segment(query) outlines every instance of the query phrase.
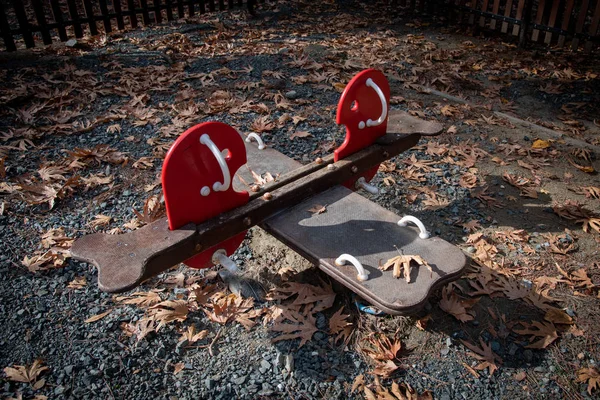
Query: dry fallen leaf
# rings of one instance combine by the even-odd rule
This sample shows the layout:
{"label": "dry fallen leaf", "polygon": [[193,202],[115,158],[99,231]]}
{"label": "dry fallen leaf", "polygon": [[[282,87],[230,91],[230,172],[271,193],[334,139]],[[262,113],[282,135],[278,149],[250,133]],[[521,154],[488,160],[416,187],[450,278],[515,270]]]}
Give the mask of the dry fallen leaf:
{"label": "dry fallen leaf", "polygon": [[453,316],[462,322],[470,321],[474,319],[474,311],[470,311],[470,308],[480,299],[470,299],[472,300],[461,299],[452,291],[448,294],[448,287],[444,287],[442,290],[442,298],[440,302],[440,308]]}
{"label": "dry fallen leaf", "polygon": [[85,320],[84,323],[90,323],[95,322],[105,317],[113,311],[112,309],[109,310],[103,313],[95,315]]}
{"label": "dry fallen leaf", "polygon": [[532,145],[532,149],[545,149],[551,146],[551,145],[550,141],[542,140],[543,139],[538,139],[534,141]]}
{"label": "dry fallen leaf", "polygon": [[530,335],[532,339],[539,336],[541,339],[526,346],[527,348],[542,349],[546,348],[558,338],[558,334],[552,322],[544,322],[534,321],[530,324],[524,322],[520,322],[526,329],[512,329],[515,333],[526,336]]}
{"label": "dry fallen leaf", "polygon": [[318,204],[316,205],[307,210],[310,212],[317,215],[324,213],[327,211],[326,206],[323,206]]}
{"label": "dry fallen leaf", "polygon": [[4,372],[6,375],[6,379],[13,381],[19,382],[28,383],[33,385],[35,390],[41,388],[45,382],[45,380],[41,380],[36,383],[37,377],[43,372],[50,369],[47,367],[42,365],[43,361],[40,359],[36,359],[31,366],[27,367],[28,366],[15,365],[12,367],[8,367],[4,368]]}
{"label": "dry fallen leaf", "polygon": [[578,382],[587,382],[588,384],[587,391],[590,396],[592,395],[592,391],[600,388],[600,372],[594,367],[589,368],[582,368],[577,371],[578,376],[577,379]]}
{"label": "dry fallen leaf", "polygon": [[481,347],[478,347],[464,340],[460,340],[464,345],[474,352],[473,356],[479,360],[483,362],[476,366],[475,369],[480,370],[488,368],[488,370],[491,377],[498,368],[498,365],[502,363],[501,358],[497,354],[493,352],[490,345],[486,344],[482,338],[480,338],[480,343]]}
{"label": "dry fallen leaf", "polygon": [[185,365],[185,364],[181,362],[174,365],[174,369],[173,374],[176,375],[182,371],[184,369]]}
{"label": "dry fallen leaf", "polygon": [[433,271],[430,265],[421,257],[417,255],[400,255],[390,259],[384,264],[379,266],[379,269],[385,271],[393,267],[393,277],[400,278],[404,274],[406,282],[410,284],[410,264],[413,260],[416,263],[421,266],[425,266],[433,275]]}
{"label": "dry fallen leaf", "polygon": [[291,140],[292,140],[295,138],[304,138],[312,135],[310,132],[306,131],[301,131],[297,130],[288,138]]}

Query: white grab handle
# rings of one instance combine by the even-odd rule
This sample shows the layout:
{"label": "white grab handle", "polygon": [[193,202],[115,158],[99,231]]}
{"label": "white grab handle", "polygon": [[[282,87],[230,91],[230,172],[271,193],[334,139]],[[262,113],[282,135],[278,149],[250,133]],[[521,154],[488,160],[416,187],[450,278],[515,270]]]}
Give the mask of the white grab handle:
{"label": "white grab handle", "polygon": [[[226,162],[217,146],[213,143],[208,134],[203,134],[200,138],[200,143],[206,145],[210,149],[214,156],[217,160],[222,171],[223,177],[223,183],[217,182],[213,183],[213,191],[225,191],[229,189],[231,182],[231,176]],[[206,186],[202,188],[201,193],[203,196],[207,196],[210,192],[210,188]]]}
{"label": "white grab handle", "polygon": [[366,180],[364,177],[360,177],[356,182],[355,187],[358,189],[363,189],[370,193],[375,195],[379,193],[379,189],[377,187],[366,182]]}
{"label": "white grab handle", "polygon": [[259,150],[263,150],[266,147],[263,141],[259,135],[255,133],[249,133],[246,138],[245,141],[248,143],[252,142],[251,141],[251,139],[255,139],[255,140],[258,144],[258,148]]}
{"label": "white grab handle", "polygon": [[217,265],[219,264],[226,268],[229,272],[234,273],[238,272],[239,270],[236,263],[232,260],[226,255],[226,251],[223,249],[219,249],[213,254],[212,259],[213,264]]}
{"label": "white grab handle", "polygon": [[369,272],[365,270],[361,263],[353,256],[348,254],[341,254],[335,261],[335,265],[341,266],[346,264],[346,262],[350,262],[356,269],[358,273],[357,280],[364,281],[368,280]]}
{"label": "white grab handle", "polygon": [[430,234],[426,229],[424,225],[420,220],[413,216],[404,216],[399,220],[397,224],[402,227],[408,226],[407,225],[407,223],[410,222],[414,223],[419,229],[420,230],[419,237],[422,239],[428,239],[430,236]]}
{"label": "white grab handle", "polygon": [[363,129],[366,127],[371,127],[380,125],[386,120],[388,110],[387,103],[385,96],[382,91],[376,83],[370,78],[366,82],[367,86],[375,90],[379,97],[382,105],[382,112],[379,118],[374,121],[369,118],[366,122],[362,121],[359,124],[359,129]]}

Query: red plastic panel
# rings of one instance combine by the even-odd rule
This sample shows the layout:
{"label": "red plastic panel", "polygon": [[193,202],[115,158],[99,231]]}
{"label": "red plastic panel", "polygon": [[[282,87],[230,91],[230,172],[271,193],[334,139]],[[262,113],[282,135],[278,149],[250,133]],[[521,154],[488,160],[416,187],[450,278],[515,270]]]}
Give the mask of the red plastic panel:
{"label": "red plastic panel", "polygon": [[[198,224],[224,212],[240,206],[248,202],[250,195],[246,192],[235,192],[232,185],[224,191],[213,190],[215,182],[224,183],[223,172],[215,156],[208,145],[201,143],[200,139],[205,133],[222,153],[232,181],[237,170],[246,163],[246,152],[243,140],[237,131],[228,125],[218,122],[206,122],[190,128],[177,139],[167,154],[163,165],[162,182],[169,226],[173,230],[191,222]],[[212,255],[217,249],[225,249],[228,255],[235,251],[245,236],[245,231],[185,261],[186,265],[195,268],[207,268],[213,265],[211,261]],[[200,193],[207,188],[211,191],[205,196]]]}
{"label": "red plastic panel", "polygon": [[[338,161],[374,143],[377,138],[386,134],[389,110],[390,90],[388,81],[383,73],[374,69],[369,69],[360,72],[349,82],[341,96],[338,106],[336,123],[346,125],[346,135],[345,140],[342,144],[334,153],[334,160]],[[377,167],[361,175],[369,182],[377,171]],[[344,184],[354,190],[354,181]],[[384,104],[375,87],[379,88],[384,99]],[[385,117],[378,123],[384,113]]]}

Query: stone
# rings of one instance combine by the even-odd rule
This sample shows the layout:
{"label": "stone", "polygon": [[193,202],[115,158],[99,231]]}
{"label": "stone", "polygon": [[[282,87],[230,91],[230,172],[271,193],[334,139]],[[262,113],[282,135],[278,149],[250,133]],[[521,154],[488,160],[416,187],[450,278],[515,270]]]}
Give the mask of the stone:
{"label": "stone", "polygon": [[260,364],[261,368],[265,370],[269,370],[271,367],[271,366],[270,362],[264,359],[262,359]]}
{"label": "stone", "polygon": [[532,361],[533,357],[533,352],[530,350],[528,349],[523,352],[523,356],[526,362],[530,363]]}
{"label": "stone", "polygon": [[445,356],[449,354],[450,350],[448,347],[445,347],[441,349],[440,354],[443,356]]}
{"label": "stone", "polygon": [[241,385],[245,382],[246,378],[246,376],[242,376],[237,378],[231,379],[231,382],[237,385]]}
{"label": "stone", "polygon": [[71,39],[66,42],[65,41],[65,46],[73,48],[74,47],[78,44],[77,40],[75,39]]}
{"label": "stone", "polygon": [[285,93],[285,97],[292,100],[298,98],[298,93],[296,91],[292,90]]}
{"label": "stone", "polygon": [[208,390],[212,390],[214,388],[215,384],[215,383],[210,377],[205,379],[205,385]]}

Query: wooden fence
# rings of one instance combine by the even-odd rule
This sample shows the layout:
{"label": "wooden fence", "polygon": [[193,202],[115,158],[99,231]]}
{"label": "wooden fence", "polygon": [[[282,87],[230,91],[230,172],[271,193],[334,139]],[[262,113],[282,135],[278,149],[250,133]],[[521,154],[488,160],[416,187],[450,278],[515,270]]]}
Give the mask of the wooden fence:
{"label": "wooden fence", "polygon": [[[71,37],[81,38],[85,34],[95,35],[102,31],[107,33],[115,29],[122,30],[126,26],[137,27],[139,23],[146,25],[207,12],[243,6],[247,0],[0,0],[0,31],[6,50],[13,51],[17,49],[16,41],[22,40],[27,47],[34,47],[36,39],[48,45],[57,37],[62,41],[66,41]],[[462,23],[503,35],[518,36],[521,45],[531,42],[560,47],[570,46],[574,50],[582,48],[587,51],[597,49],[600,42],[600,0],[396,0],[397,6],[422,14],[443,15],[451,23]]]}
{"label": "wooden fence", "polygon": [[[121,30],[128,26],[136,28],[140,22],[145,25],[162,22],[218,10],[224,10],[243,6],[247,0],[0,0],[0,35],[3,39],[6,50],[14,52],[17,48],[15,41],[21,39],[28,48],[35,47],[35,40],[41,39],[44,44],[51,44],[57,33],[60,41],[66,41],[73,37],[80,38],[87,34],[96,35],[101,31],[108,33],[116,29]],[[101,23],[100,30],[97,23]]]}

